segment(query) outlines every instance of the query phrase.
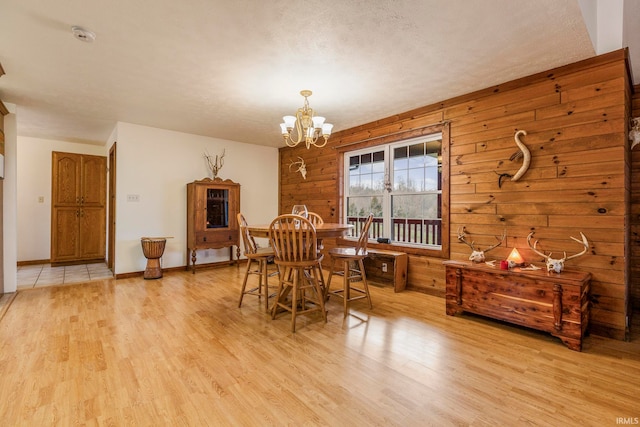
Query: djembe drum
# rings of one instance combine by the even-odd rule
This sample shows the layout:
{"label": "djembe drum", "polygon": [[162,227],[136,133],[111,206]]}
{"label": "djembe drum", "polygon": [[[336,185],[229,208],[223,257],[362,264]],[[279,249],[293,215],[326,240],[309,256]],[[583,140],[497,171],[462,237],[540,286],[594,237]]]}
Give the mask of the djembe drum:
{"label": "djembe drum", "polygon": [[162,256],[165,248],[166,238],[156,238],[142,237],[141,242],[144,256],[147,258],[147,264],[144,273],[144,279],[154,279],[161,278],[163,274],[160,263],[160,259]]}

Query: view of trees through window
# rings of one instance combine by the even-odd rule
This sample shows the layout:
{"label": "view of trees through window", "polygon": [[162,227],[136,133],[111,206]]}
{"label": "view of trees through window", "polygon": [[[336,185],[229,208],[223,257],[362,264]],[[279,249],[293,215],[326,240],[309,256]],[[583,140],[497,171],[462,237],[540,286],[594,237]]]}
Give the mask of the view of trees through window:
{"label": "view of trees through window", "polygon": [[370,212],[374,213],[374,221],[370,230],[370,238],[389,237],[394,241],[422,245],[437,246],[441,244],[442,142],[441,133],[417,139],[346,153],[348,171],[346,171],[345,188],[348,221],[355,225],[355,234],[358,235],[360,227]]}

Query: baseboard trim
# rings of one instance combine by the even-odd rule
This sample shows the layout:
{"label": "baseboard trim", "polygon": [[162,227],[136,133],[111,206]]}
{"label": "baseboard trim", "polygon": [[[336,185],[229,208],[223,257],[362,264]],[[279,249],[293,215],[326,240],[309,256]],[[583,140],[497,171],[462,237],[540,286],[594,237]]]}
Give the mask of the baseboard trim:
{"label": "baseboard trim", "polygon": [[37,260],[19,261],[17,262],[17,266],[26,266],[33,265],[46,264],[50,263],[50,259],[45,259],[41,260]]}
{"label": "baseboard trim", "polygon": [[[240,263],[247,260],[235,260],[232,262],[228,261],[214,262],[215,263],[198,264],[196,267],[196,271],[204,270],[209,269],[226,267],[231,265],[235,263],[238,267]],[[116,280],[136,277],[144,275],[144,271],[139,271],[135,272],[131,272],[118,274],[114,275]],[[185,265],[181,266],[166,268],[162,268],[163,275],[165,273],[177,271],[191,271],[191,266],[188,267]]]}

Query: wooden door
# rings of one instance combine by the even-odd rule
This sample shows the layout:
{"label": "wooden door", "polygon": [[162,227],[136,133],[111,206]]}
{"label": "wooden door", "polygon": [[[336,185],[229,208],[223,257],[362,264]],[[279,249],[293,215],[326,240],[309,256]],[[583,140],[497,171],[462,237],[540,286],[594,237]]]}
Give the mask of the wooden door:
{"label": "wooden door", "polygon": [[52,209],[52,245],[51,262],[73,261],[79,258],[79,244],[80,243],[78,229],[80,210],[79,206],[75,206],[65,207],[63,206]]}
{"label": "wooden door", "polygon": [[52,169],[53,175],[53,190],[52,204],[57,207],[68,206],[76,206],[80,204],[81,155],[70,153],[62,153],[54,152]]}
{"label": "wooden door", "polygon": [[52,158],[52,202],[51,263],[97,260],[104,260],[105,255],[106,223],[106,157],[67,153],[54,152]]}
{"label": "wooden door", "polygon": [[106,157],[92,156],[83,156],[81,164],[81,204],[86,207],[89,206],[94,207],[99,206],[104,207],[106,198]]}
{"label": "wooden door", "polygon": [[106,235],[105,231],[106,223],[105,211],[104,207],[90,207],[84,206],[80,211],[80,218],[79,225],[80,229],[79,234],[80,238],[79,243],[79,249],[80,257],[86,259],[102,259],[105,257]]}

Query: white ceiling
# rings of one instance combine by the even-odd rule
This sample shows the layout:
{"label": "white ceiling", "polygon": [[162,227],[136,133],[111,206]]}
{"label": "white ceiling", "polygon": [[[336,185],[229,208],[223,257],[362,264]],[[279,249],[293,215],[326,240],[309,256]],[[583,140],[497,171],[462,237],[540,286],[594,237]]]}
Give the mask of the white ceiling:
{"label": "white ceiling", "polygon": [[[0,0],[0,61],[6,73],[0,80],[0,99],[17,106],[18,135],[104,145],[118,121],[238,141],[273,146],[283,145],[278,126],[283,115],[293,113],[302,104],[301,89],[311,89],[310,106],[341,130],[593,56],[595,52],[577,0],[538,0],[534,1],[488,0],[479,1],[457,0],[156,0],[152,1]],[[96,33],[95,43],[82,43],[71,36],[71,25],[80,25]]]}

